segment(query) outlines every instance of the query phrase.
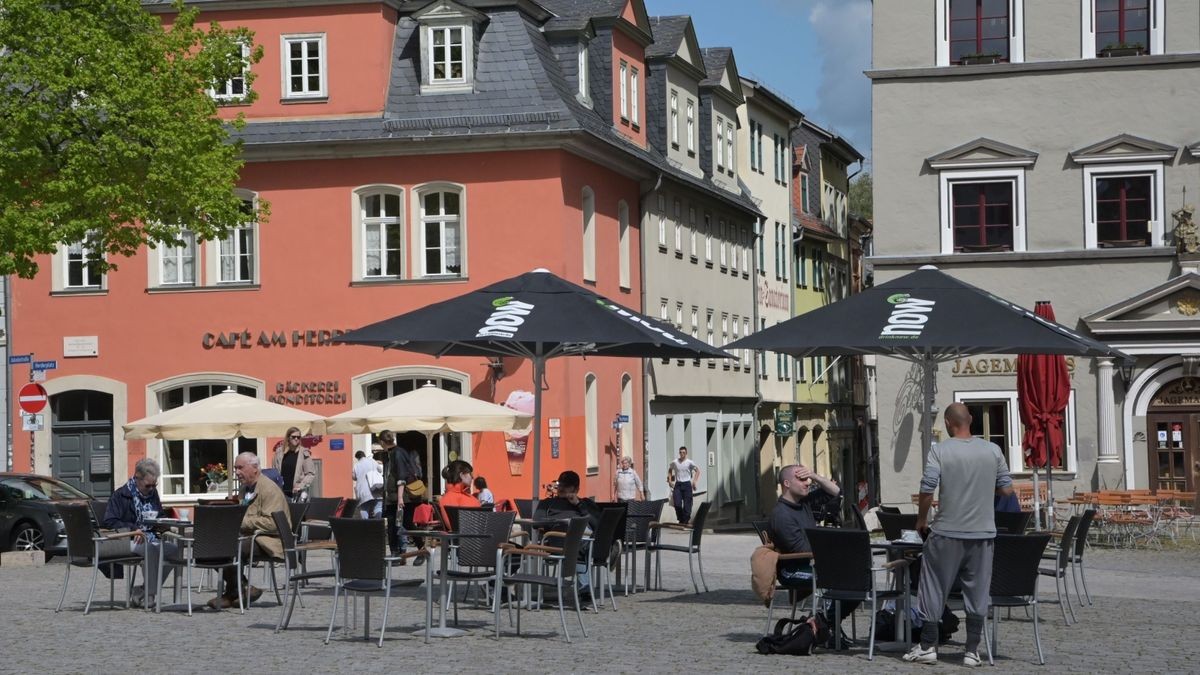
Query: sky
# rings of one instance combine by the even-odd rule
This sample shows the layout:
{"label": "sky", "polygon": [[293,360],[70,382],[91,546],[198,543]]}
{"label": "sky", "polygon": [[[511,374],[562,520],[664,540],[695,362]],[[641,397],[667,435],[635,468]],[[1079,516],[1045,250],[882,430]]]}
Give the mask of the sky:
{"label": "sky", "polygon": [[871,154],[870,84],[863,73],[871,64],[871,0],[644,0],[650,16],[690,14],[701,47],[732,46],[739,72],[782,95],[820,126],[837,132],[869,158]]}

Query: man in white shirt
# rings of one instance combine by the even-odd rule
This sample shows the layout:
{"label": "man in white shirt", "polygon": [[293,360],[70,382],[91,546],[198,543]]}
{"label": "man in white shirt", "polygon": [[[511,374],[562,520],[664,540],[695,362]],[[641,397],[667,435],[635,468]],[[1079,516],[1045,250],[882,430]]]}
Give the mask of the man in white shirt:
{"label": "man in white shirt", "polygon": [[690,522],[694,489],[694,485],[699,479],[699,468],[688,456],[688,450],[686,446],[680,446],[678,459],[672,462],[668,470],[668,483],[672,490],[672,503],[675,509],[678,522],[685,525]]}

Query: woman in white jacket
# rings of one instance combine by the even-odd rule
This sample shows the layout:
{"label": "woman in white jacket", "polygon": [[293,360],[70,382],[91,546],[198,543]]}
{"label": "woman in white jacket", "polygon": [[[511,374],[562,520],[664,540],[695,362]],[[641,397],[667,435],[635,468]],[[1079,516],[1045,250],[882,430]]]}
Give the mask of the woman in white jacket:
{"label": "woman in white jacket", "polygon": [[[362,451],[355,453],[356,461],[352,469],[352,474],[354,482],[354,493],[359,505],[360,514],[363,519],[381,517],[383,504],[382,495],[384,478],[381,464],[370,455]],[[376,445],[372,449],[376,451],[382,451],[381,446]]]}

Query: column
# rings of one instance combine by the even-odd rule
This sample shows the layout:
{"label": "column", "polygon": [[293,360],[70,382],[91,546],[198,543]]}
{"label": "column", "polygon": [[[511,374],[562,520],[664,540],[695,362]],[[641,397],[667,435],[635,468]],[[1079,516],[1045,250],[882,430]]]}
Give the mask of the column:
{"label": "column", "polygon": [[1097,363],[1097,409],[1098,431],[1098,462],[1117,463],[1121,461],[1116,442],[1116,430],[1114,405],[1113,358],[1098,358]]}

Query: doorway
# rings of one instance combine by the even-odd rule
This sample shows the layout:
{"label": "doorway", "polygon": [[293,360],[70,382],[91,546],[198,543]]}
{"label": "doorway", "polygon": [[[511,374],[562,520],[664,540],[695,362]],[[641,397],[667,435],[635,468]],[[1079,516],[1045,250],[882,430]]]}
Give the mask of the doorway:
{"label": "doorway", "polygon": [[1153,490],[1169,490],[1192,491],[1196,489],[1192,468],[1193,462],[1200,457],[1196,447],[1200,441],[1200,405],[1196,404],[1200,396],[1200,381],[1188,377],[1165,384],[1155,395],[1146,411],[1149,487]]}
{"label": "doorway", "polygon": [[51,396],[51,456],[53,476],[97,498],[105,498],[112,494],[114,482],[113,449],[113,395],[91,390],[73,390]]}

